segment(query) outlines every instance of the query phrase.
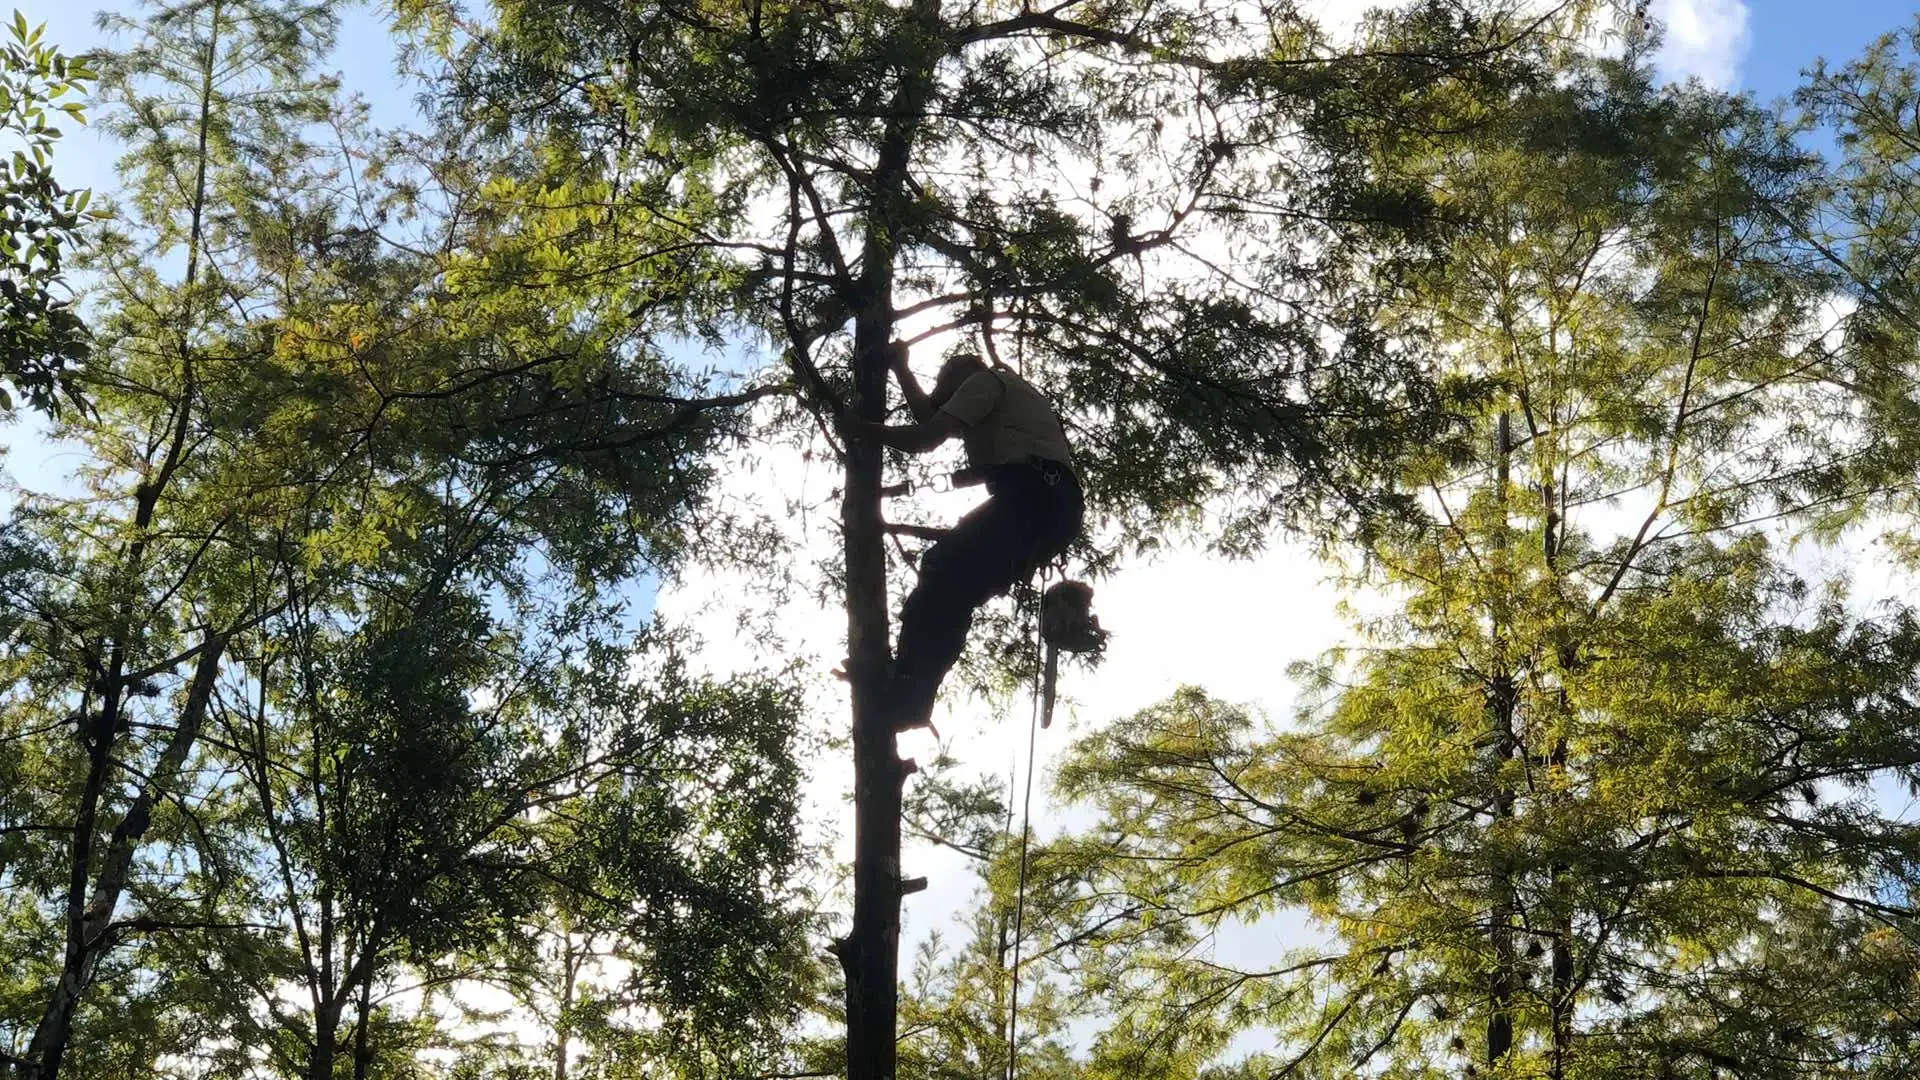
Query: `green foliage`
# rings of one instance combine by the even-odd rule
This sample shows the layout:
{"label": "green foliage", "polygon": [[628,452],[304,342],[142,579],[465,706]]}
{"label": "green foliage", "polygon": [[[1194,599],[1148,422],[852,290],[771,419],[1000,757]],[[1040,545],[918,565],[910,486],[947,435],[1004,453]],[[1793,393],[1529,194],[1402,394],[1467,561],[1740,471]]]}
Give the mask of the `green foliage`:
{"label": "green foliage", "polygon": [[[97,65],[109,129],[125,143],[123,212],[68,260],[87,203],[52,183],[48,110],[96,78],[15,23],[0,114],[30,145],[6,170],[11,287],[44,300],[7,306],[7,375],[36,408],[84,398],[58,431],[84,450],[79,494],[24,496],[0,531],[0,1049],[27,1075],[697,1077],[831,1073],[849,1060],[816,1027],[845,1019],[797,873],[800,708],[783,671],[716,681],[694,675],[671,626],[635,628],[632,597],[695,558],[767,563],[765,541],[709,498],[725,452],[743,441],[808,440],[838,403],[866,399],[856,333],[959,334],[1029,372],[1063,406],[1104,529],[1082,554],[1098,567],[1186,528],[1243,553],[1287,525],[1357,541],[1354,577],[1397,600],[1356,649],[1301,672],[1313,694],[1290,728],[1190,689],[1084,739],[1058,779],[1099,821],[1034,851],[1021,930],[1003,793],[932,767],[907,799],[910,830],[981,860],[984,888],[957,947],[930,941],[906,981],[899,1076],[1005,1076],[1015,934],[1022,935],[1017,1075],[1187,1078],[1257,1076],[1900,1077],[1915,1054],[1911,898],[1920,837],[1877,793],[1920,782],[1920,618],[1794,571],[1792,542],[1841,534],[1869,511],[1910,509],[1913,32],[1811,79],[1797,125],[1705,89],[1654,86],[1639,36],[1612,60],[1581,46],[1606,4],[1419,3],[1366,17],[1357,47],[1342,47],[1299,8],[1140,0],[1037,11],[997,4],[500,3],[483,20],[431,0],[398,7],[434,59],[434,131],[383,140],[316,70],[336,26],[328,4],[189,0],[115,22],[134,41]],[[49,291],[71,264],[99,280],[89,335]],[[701,369],[693,347],[765,345],[758,373]],[[1270,964],[1220,944],[1277,923],[1296,947]],[[1840,130],[1841,160],[1825,166],[1793,144],[1808,122]]]}
{"label": "green foliage", "polygon": [[[1301,672],[1314,692],[1290,731],[1191,689],[1084,741],[1059,779],[1064,793],[1097,805],[1102,823],[1049,855],[1050,872],[1081,895],[1091,990],[1127,1001],[1107,1038],[1118,1045],[1217,1048],[1228,1035],[1258,1031],[1273,1043],[1245,1067],[1306,1075],[1672,1076],[1888,1076],[1912,1059],[1914,1032],[1890,1005],[1916,975],[1896,941],[1916,931],[1906,896],[1920,834],[1876,797],[1876,784],[1920,781],[1913,709],[1920,621],[1896,604],[1865,618],[1845,605],[1842,586],[1808,582],[1788,569],[1785,542],[1804,529],[1828,530],[1873,494],[1856,465],[1880,437],[1835,382],[1855,357],[1833,349],[1818,316],[1834,280],[1805,255],[1814,167],[1782,127],[1736,98],[1652,85],[1632,55],[1624,62],[1584,62],[1437,154],[1412,157],[1461,216],[1444,261],[1420,269],[1399,325],[1437,344],[1485,394],[1472,427],[1484,437],[1413,460],[1408,481],[1426,487],[1433,525],[1386,535],[1368,549],[1365,581],[1389,591],[1393,612],[1364,625],[1366,648]],[[1304,917],[1315,940],[1260,968],[1191,955],[1232,924]]]}
{"label": "green foliage", "polygon": [[444,1016],[520,935],[555,907],[586,912],[627,979],[621,1024],[667,1062],[719,1059],[761,1042],[794,993],[795,705],[778,674],[712,684],[685,673],[666,627],[633,633],[632,594],[674,565],[711,472],[702,459],[728,430],[724,410],[682,396],[688,385],[644,339],[580,330],[579,312],[509,297],[453,239],[476,225],[462,216],[407,221],[440,239],[396,245],[380,232],[437,175],[451,204],[468,196],[460,157],[390,160],[312,67],[333,41],[327,6],[210,0],[162,6],[120,24],[135,40],[100,64],[110,130],[126,141],[124,212],[87,255],[99,281],[85,415],[68,415],[57,432],[85,450],[74,493],[29,495],[10,510],[5,549],[6,697],[0,701],[0,956],[0,1048],[29,1076],[186,1070],[205,1075],[401,1076],[458,1040]]}
{"label": "green foliage", "polygon": [[[1418,143],[1412,119],[1503,96],[1537,75],[1551,32],[1498,4],[1473,17],[1436,4],[1379,20],[1399,52],[1346,57],[1304,13],[1282,4],[1252,26],[1219,5],[1144,1],[1039,16],[972,4],[929,14],[897,6],[506,4],[488,24],[463,23],[450,6],[403,4],[403,20],[445,56],[444,124],[470,128],[516,160],[496,194],[525,206],[529,190],[573,193],[551,229],[571,228],[566,282],[607,296],[600,318],[617,326],[620,309],[683,329],[756,331],[822,414],[851,384],[849,319],[887,290],[887,319],[966,333],[1043,383],[1070,423],[1091,497],[1136,546],[1162,525],[1194,526],[1201,505],[1218,512],[1226,544],[1251,548],[1275,520],[1313,527],[1402,508],[1381,483],[1397,454],[1443,429],[1447,418],[1419,353],[1378,333],[1379,292],[1360,269],[1420,252],[1443,218],[1422,193],[1374,166],[1386,146]],[[525,261],[511,245],[500,267],[525,287],[552,288],[553,267]],[[690,306],[630,306],[664,272]],[[1584,26],[1588,5],[1572,5],[1552,28]],[[663,250],[697,275],[660,266]]]}
{"label": "green foliage", "polygon": [[[1015,885],[1017,841],[983,869],[987,882],[961,931],[965,934],[957,948],[949,948],[941,934],[929,935],[917,952],[903,986],[901,1076],[933,1080],[990,1080],[1007,1075],[1010,1033],[1016,1046],[1015,1075],[1055,1078],[1081,1075],[1069,1049],[1067,1022],[1085,1009],[1074,1005],[1070,989],[1058,979],[1048,957],[1035,955],[1036,944],[1050,922],[1045,916],[1046,897],[1033,897],[1016,930]],[[1014,953],[1016,931],[1022,936],[1016,1018]]]}
{"label": "green foliage", "polygon": [[[1813,258],[1833,270],[1843,318],[1838,326],[1850,360],[1846,383],[1866,411],[1881,439],[1856,467],[1865,479],[1877,483],[1902,519],[1911,515],[1912,434],[1917,408],[1913,394],[1913,349],[1920,326],[1920,271],[1913,258],[1920,222],[1910,194],[1920,177],[1920,148],[1915,145],[1910,124],[1920,73],[1920,24],[1877,39],[1858,58],[1837,66],[1817,64],[1794,99],[1802,109],[1801,125],[1832,134],[1839,152],[1819,177],[1820,214],[1806,226],[1804,237]],[[1904,530],[1896,529],[1886,539],[1910,563],[1915,552]]]}
{"label": "green foliage", "polygon": [[[16,9],[0,44],[0,168],[0,302],[0,372],[34,409],[55,412],[63,400],[78,401],[74,370],[88,355],[87,333],[69,298],[63,298],[65,263],[88,220],[105,216],[104,209],[89,210],[91,190],[69,191],[56,182],[52,169],[52,149],[62,135],[61,123],[86,124],[85,106],[79,100],[97,76],[84,61],[64,54],[44,39],[45,24],[30,29],[25,17]],[[13,397],[0,389],[0,413],[13,409]]]}

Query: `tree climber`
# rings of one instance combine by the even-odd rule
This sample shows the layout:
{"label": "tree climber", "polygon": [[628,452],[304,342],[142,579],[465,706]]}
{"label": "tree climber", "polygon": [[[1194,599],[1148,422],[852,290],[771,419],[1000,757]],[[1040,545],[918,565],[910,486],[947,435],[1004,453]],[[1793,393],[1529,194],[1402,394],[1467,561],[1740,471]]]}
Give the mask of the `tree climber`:
{"label": "tree climber", "polygon": [[916,422],[897,426],[846,419],[847,428],[904,452],[924,454],[957,435],[963,439],[969,467],[956,475],[956,483],[984,482],[990,496],[921,555],[918,582],[903,604],[888,703],[901,730],[928,724],[939,685],[961,654],[975,610],[1065,551],[1080,532],[1083,514],[1082,494],[1062,425],[1045,397],[1022,377],[1003,367],[990,367],[974,354],[957,354],[943,363],[931,393],[924,392],[908,365],[905,343],[894,343],[889,359]]}

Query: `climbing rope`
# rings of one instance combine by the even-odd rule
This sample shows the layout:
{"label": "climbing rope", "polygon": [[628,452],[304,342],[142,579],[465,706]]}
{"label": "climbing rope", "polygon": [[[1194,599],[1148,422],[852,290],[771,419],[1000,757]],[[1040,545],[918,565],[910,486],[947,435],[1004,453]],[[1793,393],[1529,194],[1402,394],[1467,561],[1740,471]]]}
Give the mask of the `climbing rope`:
{"label": "climbing rope", "polygon": [[[1044,646],[1039,618],[1036,614],[1035,645],[1036,676],[1033,684],[1028,753],[1022,806],[1018,881],[1017,885],[1014,930],[1014,942],[1009,1009],[1006,1080],[1014,1080],[1017,1056],[1017,1030],[1025,907],[1029,865],[1030,807],[1043,689],[1038,665]],[[1040,577],[1043,594],[1047,572],[1043,566]]]}
{"label": "climbing rope", "polygon": [[1021,965],[1024,940],[1024,917],[1029,869],[1030,814],[1033,776],[1037,760],[1037,730],[1050,724],[1055,698],[1058,654],[1063,651],[1080,654],[1102,651],[1108,636],[1091,610],[1093,591],[1087,584],[1066,579],[1064,560],[1059,565],[1062,580],[1049,587],[1046,583],[1053,567],[1043,563],[1040,568],[1033,658],[1035,675],[1032,697],[1026,779],[1022,803],[1019,866],[1014,925],[1014,943],[1008,1025],[1008,1048],[1006,1080],[1014,1080],[1015,1070]]}

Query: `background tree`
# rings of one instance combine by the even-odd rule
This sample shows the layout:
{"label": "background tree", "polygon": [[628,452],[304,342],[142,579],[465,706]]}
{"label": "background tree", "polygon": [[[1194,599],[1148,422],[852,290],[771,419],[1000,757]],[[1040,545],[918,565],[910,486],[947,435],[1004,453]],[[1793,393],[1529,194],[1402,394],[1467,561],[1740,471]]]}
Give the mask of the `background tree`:
{"label": "background tree", "polygon": [[[78,99],[96,76],[84,61],[65,55],[44,38],[44,24],[30,29],[25,16],[15,9],[0,51],[0,131],[6,138],[7,157],[0,160],[0,303],[0,372],[32,407],[48,412],[74,397],[74,371],[87,355],[86,331],[65,290],[63,267],[89,215],[90,191],[67,191],[56,181],[52,169],[51,149],[63,133],[59,123],[84,124],[85,109]],[[12,410],[12,397],[0,389],[0,410]]]}
{"label": "background tree", "polygon": [[[8,587],[17,622],[9,728],[43,735],[21,748],[27,791],[46,800],[30,809],[27,822],[64,842],[38,887],[10,890],[11,906],[46,922],[9,954],[59,956],[41,987],[43,1006],[15,1060],[26,1076],[58,1073],[81,997],[123,927],[116,916],[158,807],[178,795],[230,643],[261,619],[260,589],[245,576],[282,537],[262,514],[263,500],[231,492],[220,506],[181,497],[204,473],[210,414],[204,387],[221,364],[244,364],[250,349],[232,349],[234,317],[246,309],[249,280],[215,257],[237,234],[234,207],[249,204],[261,178],[298,156],[285,124],[315,118],[326,89],[296,77],[314,50],[325,47],[331,22],[317,12],[310,32],[279,8],[217,2],[164,9],[149,22],[152,46],[104,72],[107,96],[123,107],[116,129],[134,145],[127,167],[132,233],[103,235],[93,257],[108,292],[95,328],[105,352],[91,393],[110,414],[99,421],[75,419],[65,431],[88,445],[100,463],[89,498],[30,506],[12,524],[31,548],[32,573],[11,576]],[[178,282],[165,281],[154,263],[171,254],[185,261]]]}
{"label": "background tree", "polygon": [[[790,808],[761,785],[790,785],[791,702],[765,678],[714,687],[635,665],[654,643],[622,609],[641,574],[666,574],[709,477],[701,457],[726,430],[723,402],[684,399],[654,350],[629,336],[588,331],[549,295],[538,308],[477,285],[474,262],[442,238],[499,225],[457,215],[402,221],[419,247],[381,234],[420,200],[419,171],[385,184],[354,119],[310,68],[330,44],[331,16],[313,6],[199,0],[156,8],[134,23],[135,47],[102,63],[117,133],[127,142],[125,231],[101,236],[86,265],[101,281],[86,395],[98,411],[67,417],[58,434],[86,448],[83,492],[26,495],[7,526],[8,688],[4,715],[5,987],[0,1046],[19,1075],[52,1078],[64,1066],[150,1070],[177,1054],[219,1075],[267,1068],[312,1076],[390,1072],[447,1033],[401,975],[427,983],[511,931],[541,867],[586,841],[551,821],[562,799],[638,845],[604,860],[599,883],[624,900],[623,947],[671,1022],[748,1034],[784,981],[751,963],[790,933],[784,881],[793,857]],[[286,1012],[286,992],[315,992],[310,1015]],[[746,981],[695,980],[719,964]],[[698,786],[701,808],[665,811]]]}
{"label": "background tree", "polygon": [[[231,1008],[237,1022],[257,1025],[237,1048],[271,1047],[283,1073],[325,1078],[350,1051],[355,1077],[407,1070],[416,1050],[450,1038],[446,1025],[393,1013],[417,993],[456,992],[461,982],[516,975],[492,964],[556,909],[600,931],[602,954],[626,969],[622,981],[661,1042],[656,1061],[692,1060],[713,1041],[749,1043],[777,1016],[789,975],[777,964],[795,931],[780,880],[796,851],[791,807],[793,706],[765,681],[706,687],[668,670],[641,684],[629,679],[630,649],[569,632],[516,643],[510,625],[539,626],[532,615],[504,625],[485,618],[475,599],[452,596],[377,616],[342,640],[309,626],[287,635],[286,675],[265,680],[265,703],[231,718],[233,743],[250,748],[260,860],[276,864],[276,879],[259,886],[274,932],[248,937],[213,958],[209,978],[232,984],[252,1005]],[[605,975],[599,955],[575,958],[571,977]],[[287,980],[300,987],[309,1009],[286,1006]]]}
{"label": "background tree", "polygon": [[[1889,1003],[1913,973],[1890,942],[1912,932],[1912,910],[1887,885],[1909,877],[1918,836],[1873,793],[1876,778],[1912,776],[1913,616],[1895,604],[1864,616],[1845,605],[1843,589],[1793,572],[1782,542],[1797,529],[1831,526],[1870,493],[1855,466],[1879,450],[1857,414],[1822,306],[1833,284],[1805,249],[1810,163],[1782,127],[1743,101],[1692,88],[1655,89],[1631,53],[1626,63],[1579,61],[1553,89],[1524,98],[1450,153],[1414,159],[1461,214],[1444,263],[1423,269],[1400,331],[1428,335],[1490,391],[1470,454],[1419,461],[1409,479],[1428,488],[1431,527],[1382,539],[1366,553],[1395,610],[1366,626],[1367,648],[1309,672],[1321,694],[1288,733],[1192,690],[1085,741],[1061,776],[1064,791],[1098,804],[1106,821],[1050,856],[1059,873],[1086,877],[1087,921],[1114,928],[1091,954],[1097,987],[1131,1003],[1117,1026],[1170,1047],[1244,1030],[1270,1031],[1278,1047],[1249,1068],[1308,1074],[1434,1075],[1436,1062],[1495,1076],[1883,1076],[1912,1059],[1910,1024]],[[1307,915],[1324,939],[1261,968],[1187,957],[1212,933],[1284,911]],[[1830,995],[1803,992],[1837,980],[1854,989]]]}
{"label": "background tree", "polygon": [[1799,123],[1810,132],[1832,138],[1835,149],[1816,180],[1822,214],[1807,224],[1803,237],[1810,258],[1835,273],[1835,297],[1841,299],[1848,364],[1831,375],[1872,411],[1880,438],[1879,453],[1858,465],[1861,476],[1881,482],[1896,523],[1888,539],[1909,559],[1912,551],[1902,534],[1914,508],[1909,498],[1915,406],[1911,393],[1913,341],[1920,326],[1920,297],[1912,252],[1920,221],[1912,201],[1920,148],[1905,117],[1912,112],[1920,70],[1916,49],[1920,27],[1910,26],[1877,39],[1857,58],[1836,66],[1817,64],[1794,99],[1801,108]]}

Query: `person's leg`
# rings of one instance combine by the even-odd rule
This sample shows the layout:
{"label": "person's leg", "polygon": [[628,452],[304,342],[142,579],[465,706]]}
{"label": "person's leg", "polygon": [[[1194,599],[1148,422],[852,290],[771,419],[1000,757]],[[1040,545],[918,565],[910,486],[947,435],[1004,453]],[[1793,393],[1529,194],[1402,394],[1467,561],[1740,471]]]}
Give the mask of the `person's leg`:
{"label": "person's leg", "polygon": [[896,723],[905,728],[927,722],[941,682],[964,650],[974,611],[1025,573],[1026,553],[1032,549],[1032,508],[1022,499],[996,495],[958,522],[950,534],[930,547],[921,558],[918,582],[902,606],[894,672]]}
{"label": "person's leg", "polygon": [[1000,479],[990,500],[963,518],[947,537],[933,545],[922,557],[918,583],[903,605],[893,680],[897,726],[912,727],[928,722],[941,682],[964,650],[974,611],[1066,550],[1079,533],[1083,514],[1080,490],[1069,473],[1062,483],[1044,484],[1038,472],[1014,471]]}
{"label": "person's leg", "polygon": [[1030,561],[1022,570],[1020,576],[1027,577],[1047,563],[1063,554],[1079,536],[1083,525],[1084,510],[1081,489],[1070,473],[1062,476],[1057,484],[1044,486],[1032,494],[1032,537],[1030,543]]}

